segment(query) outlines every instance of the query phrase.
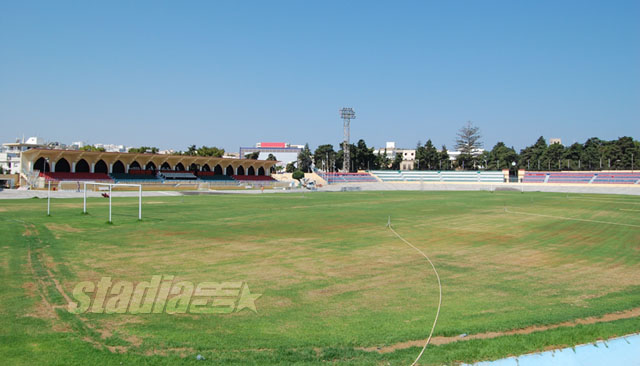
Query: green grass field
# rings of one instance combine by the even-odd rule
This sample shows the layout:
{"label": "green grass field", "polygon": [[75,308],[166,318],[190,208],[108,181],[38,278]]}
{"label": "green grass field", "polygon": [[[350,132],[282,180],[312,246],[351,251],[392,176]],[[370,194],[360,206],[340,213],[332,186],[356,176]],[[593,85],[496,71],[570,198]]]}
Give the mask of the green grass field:
{"label": "green grass field", "polygon": [[[437,365],[493,359],[555,347],[568,346],[640,331],[639,316],[610,317],[617,312],[637,313],[640,303],[640,197],[498,192],[352,192],[342,193],[229,195],[144,198],[142,222],[137,221],[136,198],[114,198],[114,224],[108,225],[105,199],[89,199],[90,215],[81,215],[82,200],[53,200],[51,217],[46,216],[46,200],[0,201],[0,359],[11,365],[253,364],[409,365],[415,359],[432,326],[438,299],[437,281],[427,262],[386,228],[389,215],[397,232],[431,257],[443,281],[443,304],[433,343],[428,347],[419,364]],[[227,314],[70,314],[65,306],[77,282],[98,280],[105,275],[117,280],[148,281],[152,275],[174,275],[176,280],[220,282],[244,281],[259,298],[255,302],[257,314],[247,309]],[[538,331],[511,332],[539,325]],[[582,319],[579,325],[561,323]],[[198,353],[207,359],[196,360]]]}

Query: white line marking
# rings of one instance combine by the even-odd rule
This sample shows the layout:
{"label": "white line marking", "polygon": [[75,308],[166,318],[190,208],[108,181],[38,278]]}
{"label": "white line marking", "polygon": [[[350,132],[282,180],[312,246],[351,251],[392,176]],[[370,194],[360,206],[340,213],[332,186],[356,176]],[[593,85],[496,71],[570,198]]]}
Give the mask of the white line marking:
{"label": "white line marking", "polygon": [[624,209],[620,208],[622,209],[618,209],[622,211],[627,211],[640,212],[640,210],[630,209]]}
{"label": "white line marking", "polygon": [[582,201],[580,200],[603,202],[620,204],[635,205],[640,205],[640,202],[634,202],[631,200],[608,200],[604,199],[584,198],[580,198],[568,197],[567,196],[568,200]]}
{"label": "white line marking", "polygon": [[433,325],[428,338],[426,342],[421,351],[415,360],[410,366],[415,366],[425,351],[432,337],[439,315],[441,307],[442,301],[442,287],[440,278],[438,273],[433,263],[425,253],[413,245],[401,236],[395,231],[391,225],[391,221],[389,216],[388,226],[391,231],[401,240],[419,253],[428,261],[432,268],[436,276],[438,282],[439,288],[439,301],[437,310]]}
{"label": "white line marking", "polygon": [[586,219],[574,218],[570,218],[558,216],[541,214],[518,212],[511,211],[505,207],[505,212],[516,214],[534,216],[551,218],[565,220],[578,221],[605,224],[621,226],[635,227],[640,228],[640,225],[621,223],[603,221]]}

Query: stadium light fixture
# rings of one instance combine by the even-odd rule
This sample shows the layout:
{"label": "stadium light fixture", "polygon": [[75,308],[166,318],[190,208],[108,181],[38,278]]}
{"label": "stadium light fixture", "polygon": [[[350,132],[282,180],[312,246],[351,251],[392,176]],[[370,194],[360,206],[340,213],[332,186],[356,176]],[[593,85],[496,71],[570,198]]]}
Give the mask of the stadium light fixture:
{"label": "stadium light fixture", "polygon": [[355,111],[351,108],[341,108],[340,111],[340,115],[343,120],[343,153],[344,151],[343,170],[345,172],[350,172],[350,151],[349,147],[350,133],[350,120],[355,118]]}

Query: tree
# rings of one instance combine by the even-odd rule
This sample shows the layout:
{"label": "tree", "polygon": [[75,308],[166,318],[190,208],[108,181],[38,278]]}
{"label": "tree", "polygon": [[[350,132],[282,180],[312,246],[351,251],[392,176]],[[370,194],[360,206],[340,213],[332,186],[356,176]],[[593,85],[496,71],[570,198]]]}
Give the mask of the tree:
{"label": "tree", "polygon": [[269,161],[277,161],[277,159],[274,155],[270,153],[269,155],[268,153],[268,156],[266,160]]}
{"label": "tree", "polygon": [[565,149],[563,145],[558,143],[550,144],[542,158],[544,168],[550,170],[561,170],[562,163],[562,159],[564,156],[564,151]]}
{"label": "tree", "polygon": [[220,149],[216,147],[208,147],[203,145],[203,146],[199,148],[196,151],[196,155],[200,156],[222,157],[224,155],[225,151],[224,149]]}
{"label": "tree", "polygon": [[441,151],[439,153],[439,158],[438,156],[439,162],[439,169],[443,169],[442,168],[446,169],[449,165],[450,159],[446,145],[442,145]]}
{"label": "tree", "polygon": [[580,170],[582,164],[581,159],[583,152],[583,145],[576,142],[566,149],[564,153],[563,159],[564,161],[562,165],[564,169],[571,170]]}
{"label": "tree", "polygon": [[376,157],[376,167],[379,169],[389,169],[391,162],[390,158],[388,156],[386,148],[385,148],[384,152],[382,155],[379,151]]}
{"label": "tree", "polygon": [[534,170],[547,169],[542,165],[543,157],[548,147],[546,141],[543,136],[540,136],[534,145],[526,147],[520,151],[520,157],[521,165],[529,170]]}
{"label": "tree", "polygon": [[313,159],[315,166],[319,167],[323,167],[325,171],[330,171],[332,166],[332,162],[334,162],[336,158],[336,153],[334,150],[333,145],[329,144],[318,145],[313,154]]}
{"label": "tree", "polygon": [[403,160],[402,154],[400,153],[396,153],[396,155],[392,163],[391,168],[394,170],[400,170],[400,167]]}
{"label": "tree", "polygon": [[456,149],[462,153],[461,155],[473,155],[474,152],[479,149],[483,146],[482,142],[480,141],[481,137],[479,127],[474,126],[469,120],[466,125],[461,128],[457,134],[456,143]]}
{"label": "tree", "polygon": [[512,165],[513,162],[519,163],[519,157],[514,148],[507,147],[503,142],[498,142],[490,152],[486,152],[482,154],[480,163],[487,169],[491,170],[510,169],[514,175],[516,172],[517,167]]}
{"label": "tree", "polygon": [[295,164],[292,162],[291,162],[287,164],[286,167],[285,171],[288,173],[292,173],[296,170],[295,168]]}
{"label": "tree", "polygon": [[456,159],[456,165],[458,169],[467,170],[473,170],[476,160],[475,160],[473,155],[465,153],[461,153]]}
{"label": "tree", "polygon": [[596,169],[601,169],[601,149],[603,145],[603,141],[598,138],[592,137],[594,138],[590,138],[585,142],[581,157],[582,165],[585,169],[591,170]]}
{"label": "tree", "polygon": [[157,147],[151,147],[141,146],[143,147],[135,148],[131,148],[127,151],[130,153],[156,153],[159,151]]}
{"label": "tree", "polygon": [[245,159],[257,160],[259,156],[260,152],[256,151],[251,153],[245,154]]}
{"label": "tree", "polygon": [[93,145],[86,145],[82,147],[78,150],[85,151],[89,151],[104,152],[106,151],[104,147],[96,147]]}
{"label": "tree", "polygon": [[376,160],[375,155],[372,148],[368,148],[365,141],[361,138],[356,145],[356,151],[355,156],[351,156],[355,158],[355,170],[367,170],[373,167],[375,169],[376,164]]}
{"label": "tree", "polygon": [[305,175],[303,171],[299,170],[297,170],[292,173],[292,178],[297,180],[299,181],[304,178]]}
{"label": "tree", "polygon": [[190,145],[185,153],[185,155],[194,156],[198,155],[197,154],[197,150],[196,145]]}
{"label": "tree", "polygon": [[303,171],[304,172],[311,172],[312,160],[312,155],[308,144],[308,142],[299,154],[298,153],[298,158],[299,170]]}
{"label": "tree", "polygon": [[[336,154],[335,165],[336,169],[341,170],[342,170],[343,166],[344,153],[343,146],[344,145],[340,144],[340,149]],[[351,167],[352,171],[355,169],[355,164],[353,160],[356,155],[357,149],[356,145],[352,144],[349,144],[350,154],[352,161]]]}
{"label": "tree", "polygon": [[425,143],[424,147],[420,148],[420,156],[418,155],[418,151],[416,151],[416,158],[419,159],[419,164],[418,168],[423,167],[429,170],[434,169],[439,166],[439,158],[440,160],[439,154],[437,150],[430,139]]}

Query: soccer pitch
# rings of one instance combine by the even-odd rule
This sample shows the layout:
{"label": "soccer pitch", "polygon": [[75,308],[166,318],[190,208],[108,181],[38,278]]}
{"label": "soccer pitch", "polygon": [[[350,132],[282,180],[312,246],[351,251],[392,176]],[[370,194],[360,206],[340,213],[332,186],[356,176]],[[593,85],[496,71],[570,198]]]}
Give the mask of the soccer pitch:
{"label": "soccer pitch", "polygon": [[[137,221],[137,198],[113,198],[113,225],[106,224],[108,206],[105,199],[89,198],[89,215],[83,215],[81,199],[52,199],[52,216],[46,217],[46,199],[0,201],[0,278],[0,359],[11,365],[260,364],[411,365],[431,331],[438,303],[438,283],[427,261],[386,227],[389,217],[396,232],[431,258],[442,280],[443,302],[434,337],[418,364],[437,365],[487,360],[640,332],[640,198],[630,196],[500,192],[319,192],[302,194],[211,195],[143,198],[143,221]],[[173,312],[156,303],[150,313],[132,313],[125,303],[110,302],[122,313],[112,313],[95,304],[99,282],[108,276],[113,284],[153,282],[152,276],[162,276]],[[172,286],[179,282],[224,284],[227,292],[211,291],[200,296],[223,302],[180,308]],[[69,312],[68,301],[79,301],[78,283],[96,284],[87,312]],[[122,285],[119,292],[111,288],[104,293],[105,305],[128,287]]]}

